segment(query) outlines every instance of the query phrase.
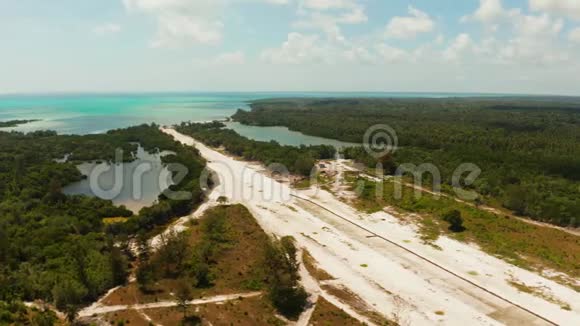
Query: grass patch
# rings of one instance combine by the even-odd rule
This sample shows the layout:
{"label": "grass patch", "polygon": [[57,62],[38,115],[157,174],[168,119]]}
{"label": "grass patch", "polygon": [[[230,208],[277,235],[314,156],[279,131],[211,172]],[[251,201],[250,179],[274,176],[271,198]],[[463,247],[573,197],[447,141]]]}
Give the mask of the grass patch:
{"label": "grass patch", "polygon": [[[395,194],[395,186],[392,180],[386,180],[380,197],[376,196],[377,187],[376,183],[365,180],[364,187],[359,196],[357,206],[371,208],[390,206],[421,215],[420,229],[425,241],[431,241],[441,234],[446,234],[460,241],[473,242],[485,251],[518,266],[529,269],[539,269],[548,268],[565,273],[574,278],[580,277],[580,241],[578,237],[556,229],[532,225],[519,220],[497,215],[466,204],[457,202],[453,198],[439,197],[423,192],[420,198],[415,197],[414,190],[406,186],[402,186],[402,195],[398,200]],[[458,210],[463,218],[465,231],[457,234],[448,232],[448,224],[440,219],[442,215],[453,209]]]}
{"label": "grass patch", "polygon": [[558,305],[564,310],[572,310],[569,304],[555,298],[551,295],[544,292],[544,287],[536,287],[527,285],[517,280],[512,278],[508,283],[519,291],[525,293],[531,294],[532,295],[543,299],[547,301]]}
{"label": "grass patch", "polygon": [[27,307],[22,302],[16,301],[7,302],[3,301],[0,301],[0,325],[6,326],[27,325],[47,325],[64,326],[69,324],[60,319],[53,310],[45,310],[34,307]]}
{"label": "grass patch", "polygon": [[231,206],[222,206],[214,209],[206,214],[217,214],[225,216],[227,237],[229,243],[220,255],[216,256],[213,272],[216,277],[214,288],[226,290],[260,290],[263,286],[263,281],[265,277],[263,270],[263,261],[266,245],[269,243],[270,239],[257,223],[249,211],[243,205],[235,205]]}
{"label": "grass patch", "polygon": [[327,184],[332,180],[324,173],[317,173],[315,180],[310,177],[308,177],[302,178],[292,183],[292,186],[297,189],[308,189],[314,185],[319,185],[323,188],[327,188]]}
{"label": "grass patch", "polygon": [[294,212],[298,212],[298,211],[294,206],[290,205],[287,205],[285,204],[283,205],[289,209]]}
{"label": "grass patch", "polygon": [[131,309],[129,310],[119,311],[117,312],[109,313],[104,316],[105,321],[106,321],[111,325],[148,325],[148,321],[135,310]]}
{"label": "grass patch", "polygon": [[367,268],[368,268],[368,264],[361,264],[360,267]]}
{"label": "grass patch", "polygon": [[380,314],[376,310],[369,306],[356,294],[345,288],[329,284],[321,285],[321,288],[334,297],[335,297],[343,303],[348,305],[355,311],[362,316],[366,317],[372,322],[378,325],[389,326],[398,324]]}
{"label": "grass patch", "polygon": [[108,225],[122,223],[124,223],[129,220],[129,218],[123,217],[111,217],[107,218],[103,218],[102,220],[103,224]]}
{"label": "grass patch", "polygon": [[[193,306],[189,307],[189,314],[200,317],[203,321],[203,325],[236,325],[247,326],[264,325],[281,326],[287,324],[276,316],[275,310],[264,296],[233,300],[218,304],[209,304]],[[155,324],[166,325],[180,325],[183,318],[183,311],[176,307],[164,308],[147,309],[143,311],[152,319]]]}
{"label": "grass patch", "polygon": [[154,302],[162,300],[174,301],[178,298],[186,300],[223,294],[242,293],[252,291],[262,291],[263,296],[270,306],[275,307],[279,313],[290,319],[298,317],[306,305],[308,294],[299,284],[298,263],[296,257],[297,250],[292,238],[286,237],[279,239],[271,238],[262,230],[248,210],[242,204],[241,205],[219,206],[207,211],[197,223],[192,223],[187,232],[164,234],[156,251],[142,250],[136,275],[137,282],[120,289],[107,298],[106,304],[128,304]]}
{"label": "grass patch", "polygon": [[434,244],[434,242],[437,241],[442,232],[439,222],[434,219],[430,217],[425,217],[420,220],[419,227],[419,231],[421,235],[421,240],[425,243],[433,246],[439,249],[442,249]]}
{"label": "grass patch", "polygon": [[[173,277],[168,277],[176,270],[176,266],[163,263],[153,269],[162,270],[153,273],[158,273],[166,274],[154,279],[148,287],[147,291],[142,291],[136,282],[120,288],[105,299],[104,303],[112,305],[119,304],[127,304],[148,303],[163,300],[175,300],[171,293],[177,293],[180,286],[180,279],[189,278],[195,273],[193,265],[197,263],[198,250],[209,251],[210,260],[208,265],[211,282],[208,286],[194,287],[192,293],[194,298],[225,294],[262,290],[265,285],[266,273],[264,269],[264,261],[265,251],[270,239],[257,223],[249,211],[243,205],[232,205],[230,206],[220,206],[207,211],[204,216],[197,220],[192,221],[188,230],[184,234],[186,243],[178,249],[172,251],[183,251],[185,259],[181,267],[182,271]],[[151,256],[151,261],[159,260],[157,256],[167,254],[158,252]],[[170,273],[164,273],[167,267]]]}
{"label": "grass patch", "polygon": [[478,276],[479,274],[478,272],[474,271],[469,271],[468,274],[472,276]]}
{"label": "grass patch", "polygon": [[434,312],[436,313],[434,314],[442,316],[446,314],[444,313],[446,312],[439,310]]}
{"label": "grass patch", "polygon": [[311,187],[311,182],[310,178],[304,178],[293,183],[292,186],[297,189],[307,189]]}
{"label": "grass patch", "polygon": [[309,325],[316,326],[321,325],[325,326],[330,325],[337,325],[352,326],[365,325],[349,315],[341,309],[335,306],[322,297],[321,296],[316,304],[316,307],[311,317]]}
{"label": "grass patch", "polygon": [[317,262],[306,249],[303,249],[302,254],[302,261],[309,274],[319,281],[333,280],[334,278],[324,270],[318,267],[318,263]]}

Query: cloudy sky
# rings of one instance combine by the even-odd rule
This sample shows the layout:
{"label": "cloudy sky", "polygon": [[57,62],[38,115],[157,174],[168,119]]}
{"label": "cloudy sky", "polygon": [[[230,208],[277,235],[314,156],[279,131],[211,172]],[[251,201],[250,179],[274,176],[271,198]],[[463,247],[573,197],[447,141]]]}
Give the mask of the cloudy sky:
{"label": "cloudy sky", "polygon": [[529,93],[580,95],[580,0],[203,0],[0,0],[0,93],[24,92],[127,91],[419,91]]}

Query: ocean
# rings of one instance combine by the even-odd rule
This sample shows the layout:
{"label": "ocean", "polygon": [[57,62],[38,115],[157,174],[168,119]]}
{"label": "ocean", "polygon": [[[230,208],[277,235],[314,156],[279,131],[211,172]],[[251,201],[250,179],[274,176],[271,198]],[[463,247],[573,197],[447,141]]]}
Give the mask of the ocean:
{"label": "ocean", "polygon": [[[437,97],[476,96],[481,94],[372,93],[193,93],[191,94],[119,94],[27,95],[0,96],[0,121],[40,119],[38,121],[11,128],[0,128],[0,131],[13,131],[28,132],[38,130],[54,130],[61,134],[90,134],[103,133],[109,130],[153,122],[163,125],[169,125],[187,121],[210,121],[228,118],[239,109],[249,110],[249,101],[257,99],[287,97]],[[142,185],[138,188],[139,198],[134,198],[134,188],[127,186],[112,201],[117,205],[124,205],[135,212],[154,203],[163,189],[158,184],[158,176],[164,169],[159,158],[151,154],[141,152],[138,161],[122,164],[124,175],[131,176],[134,169],[143,162],[150,162],[154,168],[152,172],[144,175]],[[334,140],[310,136],[281,127],[267,127],[245,126],[235,122],[228,122],[226,126],[249,138],[262,141],[274,140],[284,145],[332,145],[338,147],[353,145]],[[63,190],[66,194],[79,194],[94,196],[90,182],[86,179],[66,186]],[[107,190],[114,180],[114,174],[108,173],[98,180]],[[98,164],[87,162],[78,167],[87,176]],[[132,185],[128,181],[124,185]]]}
{"label": "ocean", "polygon": [[[187,121],[209,121],[228,118],[239,109],[248,109],[248,102],[257,99],[288,97],[366,97],[430,97],[434,98],[451,97],[485,96],[490,94],[414,93],[321,93],[267,92],[269,93],[175,93],[153,94],[62,94],[40,95],[0,95],[0,121],[23,119],[27,120],[36,119],[41,120],[11,128],[0,128],[0,131],[14,131],[28,132],[38,130],[54,130],[61,134],[88,134],[103,133],[112,129],[123,128],[135,125],[154,122],[163,125],[169,125]],[[285,145],[337,144],[336,142],[289,131],[284,127],[266,128],[242,126],[238,124],[230,124],[229,127],[250,138],[263,141],[275,140]]]}

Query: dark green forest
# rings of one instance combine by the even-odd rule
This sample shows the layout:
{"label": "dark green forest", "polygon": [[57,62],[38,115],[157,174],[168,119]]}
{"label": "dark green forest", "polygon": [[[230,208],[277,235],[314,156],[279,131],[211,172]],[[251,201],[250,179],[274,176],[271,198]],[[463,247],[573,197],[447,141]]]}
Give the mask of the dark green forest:
{"label": "dark green forest", "polygon": [[317,160],[333,158],[337,152],[333,146],[302,146],[298,147],[290,146],[284,146],[275,141],[266,142],[251,140],[238,134],[234,131],[229,129],[224,129],[225,125],[221,122],[203,123],[183,123],[176,127],[177,131],[191,136],[207,145],[214,147],[224,147],[227,152],[236,156],[244,158],[246,160],[259,161],[267,166],[271,164],[281,164],[287,168],[289,172],[299,174],[305,176],[309,176]]}
{"label": "dark green forest", "polygon": [[[137,234],[145,234],[154,231],[157,226],[165,224],[175,217],[188,214],[203,198],[198,179],[205,165],[204,161],[196,150],[182,145],[160,131],[156,125],[143,125],[124,129],[111,131],[105,134],[81,136],[59,135],[51,131],[42,131],[25,134],[16,132],[0,132],[0,301],[12,302],[23,300],[41,299],[55,304],[59,309],[72,314],[83,304],[94,300],[111,287],[125,282],[130,256],[126,246],[127,240]],[[109,201],[81,196],[64,196],[61,191],[62,187],[83,177],[77,169],[76,164],[82,161],[103,160],[114,160],[116,147],[124,150],[124,161],[133,160],[138,143],[149,151],[170,150],[176,154],[163,156],[163,164],[180,163],[189,167],[189,174],[171,189],[193,191],[193,199],[184,201],[173,201],[161,195],[158,204],[142,209],[137,216],[123,207],[116,207]],[[128,221],[121,224],[105,225],[102,219],[108,217],[129,217]],[[68,159],[64,163],[61,159],[66,155]]]}
{"label": "dark green forest", "polygon": [[[378,159],[389,163],[387,173],[403,163],[431,163],[439,168],[444,182],[450,185],[453,172],[461,163],[474,163],[483,171],[472,187],[481,195],[481,200],[491,205],[503,206],[522,216],[563,226],[580,226],[580,182],[580,100],[572,98],[549,98],[385,99],[374,98],[362,99],[287,99],[254,101],[251,112],[240,110],[232,117],[237,121],[246,124],[262,126],[285,126],[292,130],[316,136],[361,143],[368,128],[377,124],[387,124],[396,131],[399,148],[391,157]],[[346,156],[373,166],[379,161],[357,148],[345,151]]]}
{"label": "dark green forest", "polygon": [[0,121],[0,128],[15,127],[19,125],[37,121],[40,121],[38,120],[12,120],[8,121]]}
{"label": "dark green forest", "polygon": [[0,128],[5,128],[14,127],[32,122],[39,121],[41,120],[11,120],[9,121],[0,121]]}
{"label": "dark green forest", "polygon": [[22,325],[45,326],[59,325],[57,316],[53,311],[35,308],[26,307],[23,303],[14,301],[9,303],[0,301],[0,325],[6,326],[7,325]]}

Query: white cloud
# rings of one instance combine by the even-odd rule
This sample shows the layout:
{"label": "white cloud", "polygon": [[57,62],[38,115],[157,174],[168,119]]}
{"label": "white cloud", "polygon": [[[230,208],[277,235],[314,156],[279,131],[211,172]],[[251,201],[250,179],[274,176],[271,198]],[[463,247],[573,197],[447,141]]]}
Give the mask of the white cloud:
{"label": "white cloud", "polygon": [[368,21],[368,18],[363,7],[357,6],[358,7],[353,7],[351,11],[349,12],[344,13],[340,15],[337,21],[338,23],[351,24],[356,24],[363,23]]}
{"label": "white cloud", "polygon": [[319,10],[343,9],[348,8],[353,8],[357,6],[356,0],[301,0],[300,5],[305,8]]}
{"label": "white cloud", "polygon": [[384,62],[388,63],[392,63],[401,62],[410,59],[410,54],[406,51],[399,48],[393,47],[386,44],[379,44],[377,47],[377,51],[380,57]]}
{"label": "white cloud", "polygon": [[397,63],[406,63],[417,62],[420,57],[427,51],[431,51],[430,45],[422,46],[416,49],[408,50],[391,46],[385,43],[374,43],[378,40],[367,40],[360,42],[354,42],[336,43],[323,38],[322,39],[317,35],[306,35],[294,32],[288,35],[288,39],[279,48],[271,48],[263,51],[261,57],[266,62],[278,64],[306,65],[310,64],[325,65],[347,64],[356,65],[379,65]]}
{"label": "white cloud", "polygon": [[534,38],[552,38],[557,36],[561,32],[564,22],[560,19],[552,19],[549,15],[545,14],[540,16],[526,15],[515,16],[513,21],[514,25],[515,31],[519,36]]}
{"label": "white cloud", "polygon": [[245,54],[241,51],[234,51],[236,52],[223,53],[219,55],[214,59],[213,63],[217,65],[237,65],[244,64],[246,60],[245,58]]}
{"label": "white cloud", "polygon": [[[119,88],[138,91],[198,89],[264,90],[390,90],[425,91],[435,89],[440,91],[543,92],[578,94],[577,86],[580,74],[580,22],[573,24],[572,19],[578,16],[576,6],[580,1],[529,1],[471,0],[470,9],[453,16],[467,15],[470,25],[459,25],[460,30],[453,30],[457,23],[448,20],[451,16],[417,7],[426,11],[435,26],[426,28],[431,34],[421,34],[413,28],[403,30],[422,38],[427,35],[433,40],[401,42],[385,38],[386,25],[393,16],[414,19],[418,15],[408,14],[405,7],[401,13],[382,12],[384,21],[362,26],[366,21],[381,16],[384,0],[124,0],[127,12],[148,23],[153,44],[159,46],[187,45],[170,60],[162,56],[140,56],[139,49],[114,57],[118,62],[109,67],[85,65],[81,62],[56,62],[45,65],[50,80],[39,79],[17,68],[31,64],[16,52],[4,51],[14,63],[4,67],[8,75],[21,77],[0,84],[4,91],[38,91],[71,89],[113,91]],[[245,37],[259,37],[264,21],[260,23],[245,9],[278,4],[288,15],[276,10],[270,14],[282,14],[267,33],[270,37],[279,34],[281,28],[289,28],[275,43],[266,43],[269,36],[254,42],[243,42]],[[85,35],[116,33],[116,27],[94,26],[105,20],[85,28]],[[232,48],[233,44],[211,50],[194,48],[191,44],[215,44],[231,39],[241,47]],[[446,29],[438,28],[439,20],[452,29]],[[10,32],[20,33],[16,25]],[[88,51],[89,55],[97,55],[99,51]],[[128,29],[123,22],[121,34]],[[259,43],[259,50],[249,47]],[[376,23],[384,24],[376,30]]]}
{"label": "white cloud", "polygon": [[526,39],[517,38],[511,40],[506,44],[501,46],[497,51],[497,58],[501,64],[502,63],[512,65],[552,65],[568,61],[570,57],[567,52],[563,51],[546,48],[546,43]]}
{"label": "white cloud", "polygon": [[349,62],[352,63],[373,64],[377,63],[377,60],[374,54],[373,54],[366,48],[362,46],[356,46],[349,49],[346,49],[343,54],[345,59]]}
{"label": "white cloud", "polygon": [[[292,0],[122,0],[128,12],[147,14],[157,21],[157,33],[151,44],[154,47],[167,47],[193,43],[214,45],[221,42],[223,35],[226,7],[230,5],[242,5],[246,3],[261,3],[273,5],[289,5]],[[318,28],[337,38],[341,38],[339,24],[354,24],[367,20],[363,7],[357,4],[356,0],[298,0],[299,8],[316,11],[310,16],[301,21],[302,26]],[[343,9],[342,12],[320,13],[320,11]],[[298,9],[303,16],[307,16],[306,11]]]}
{"label": "white cloud", "polygon": [[443,52],[443,56],[445,60],[452,61],[460,61],[462,58],[462,56],[471,50],[473,50],[474,43],[470,35],[466,33],[462,33],[456,37],[448,48]]}
{"label": "white cloud", "polygon": [[480,5],[476,11],[472,14],[464,16],[461,19],[463,22],[472,20],[477,21],[488,24],[494,23],[501,19],[505,18],[507,13],[503,7],[501,0],[480,0]]}
{"label": "white cloud", "polygon": [[294,27],[305,29],[317,29],[322,31],[331,39],[337,42],[344,42],[345,40],[341,30],[340,25],[347,24],[358,24],[367,21],[367,17],[362,9],[357,8],[350,12],[338,14],[331,14],[316,12],[310,12],[303,18],[294,23]]}
{"label": "white cloud", "polygon": [[341,25],[347,25],[360,24],[369,20],[365,12],[365,8],[354,0],[302,0],[299,4],[298,15],[301,17],[293,24],[295,28],[310,29],[317,29],[322,31],[326,34],[328,38],[336,42],[344,42],[345,40],[341,30]]}
{"label": "white cloud", "polygon": [[474,13],[463,16],[460,21],[464,23],[472,21],[481,23],[488,32],[497,32],[500,27],[504,27],[512,23],[514,19],[522,16],[522,12],[520,8],[507,9],[503,7],[502,0],[480,0],[480,5]]}
{"label": "white cloud", "polygon": [[96,35],[101,36],[109,34],[113,34],[117,33],[121,31],[121,26],[117,24],[113,23],[105,23],[94,27],[92,31]]}
{"label": "white cloud", "polygon": [[[481,0],[479,8],[472,14],[464,17],[462,21],[472,20],[480,22],[489,31],[493,31],[483,40],[478,42],[472,41],[474,53],[480,56],[479,60],[483,62],[524,65],[548,65],[563,62],[569,59],[568,50],[562,46],[559,38],[564,26],[564,21],[545,13],[538,15],[526,15],[519,8],[509,9],[504,8],[500,0]],[[454,57],[454,51],[450,50],[445,56],[449,58]],[[497,38],[492,35],[501,31],[502,37]]]}
{"label": "white cloud", "polygon": [[288,0],[262,0],[266,3],[278,5],[284,5],[289,4],[290,1]]}
{"label": "white cloud", "polygon": [[151,44],[154,47],[163,47],[180,45],[188,43],[215,44],[221,42],[223,25],[222,21],[223,7],[226,2],[223,0],[197,0],[193,1],[187,0],[122,0],[125,6],[129,12],[140,13],[148,15],[155,19],[157,23],[157,33]]}
{"label": "white cloud", "polygon": [[417,9],[412,6],[409,6],[408,11],[410,16],[401,17],[397,16],[391,19],[386,28],[385,35],[390,38],[407,39],[414,38],[419,34],[433,31],[435,24],[428,14]]}
{"label": "white cloud", "polygon": [[569,32],[568,37],[568,38],[571,42],[578,43],[580,44],[580,27],[577,27]]}
{"label": "white cloud", "polygon": [[580,0],[530,0],[529,3],[530,9],[537,11],[541,11],[553,14],[565,16],[575,19],[580,20]]}
{"label": "white cloud", "polygon": [[158,32],[156,38],[152,43],[152,47],[164,47],[178,45],[188,42],[207,44],[216,44],[220,42],[222,38],[222,32],[223,24],[219,21],[210,21],[202,19],[193,19],[184,15],[178,14],[165,14],[158,17]]}
{"label": "white cloud", "polygon": [[522,14],[512,17],[514,36],[507,43],[500,46],[497,52],[498,58],[506,63],[510,63],[521,64],[525,63],[532,64],[552,64],[568,60],[569,56],[566,50],[561,48],[558,39],[564,24],[562,19],[555,19],[546,14],[538,16]]}
{"label": "white cloud", "polygon": [[278,48],[272,48],[264,50],[261,55],[261,58],[267,62],[278,64],[299,64],[317,62],[323,62],[330,59],[330,55],[328,51],[324,46],[320,44],[318,35],[306,35],[299,33],[293,32],[288,34],[287,40]]}

